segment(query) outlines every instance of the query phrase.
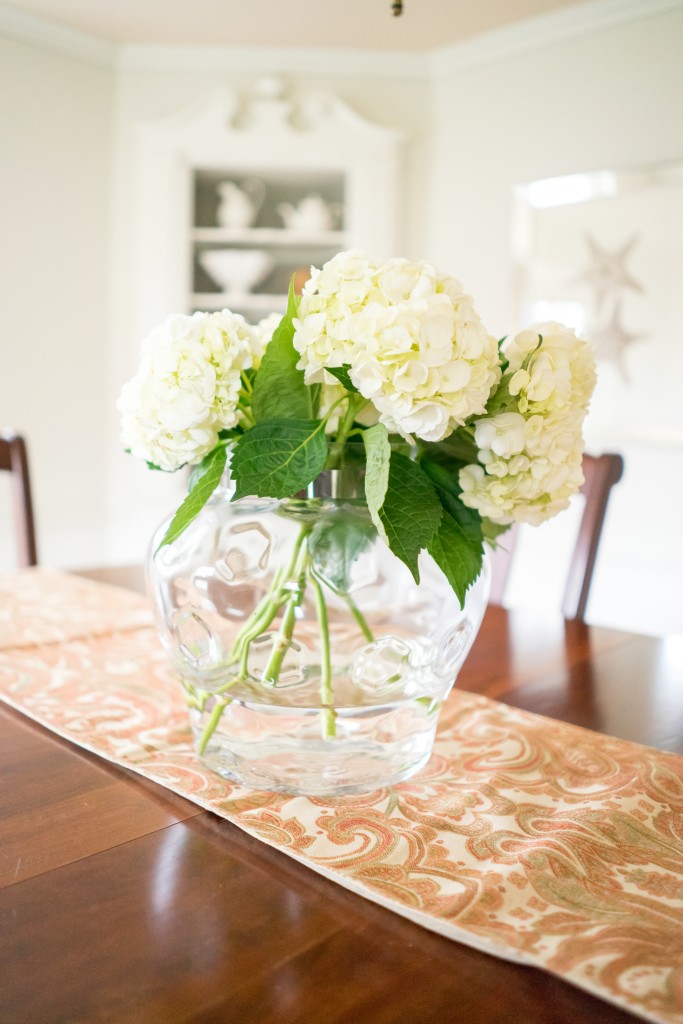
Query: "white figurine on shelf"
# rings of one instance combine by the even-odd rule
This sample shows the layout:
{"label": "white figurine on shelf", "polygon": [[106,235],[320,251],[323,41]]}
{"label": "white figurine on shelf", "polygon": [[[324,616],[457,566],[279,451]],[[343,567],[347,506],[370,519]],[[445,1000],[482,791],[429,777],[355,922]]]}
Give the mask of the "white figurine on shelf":
{"label": "white figurine on shelf", "polygon": [[218,226],[235,229],[247,228],[253,225],[265,197],[265,185],[261,180],[252,178],[243,180],[239,184],[230,180],[219,182],[216,188],[220,198],[216,214]]}
{"label": "white figurine on shelf", "polygon": [[290,203],[280,203],[277,208],[286,228],[292,230],[314,232],[332,230],[337,222],[343,211],[342,203],[327,203],[320,195],[314,193],[305,196],[296,207]]}

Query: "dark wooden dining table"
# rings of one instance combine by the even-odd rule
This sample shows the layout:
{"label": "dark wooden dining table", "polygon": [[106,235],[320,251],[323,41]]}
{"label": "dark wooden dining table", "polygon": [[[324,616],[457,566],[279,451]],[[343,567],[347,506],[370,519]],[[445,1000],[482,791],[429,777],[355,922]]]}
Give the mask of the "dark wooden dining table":
{"label": "dark wooden dining table", "polygon": [[[0,708],[0,1013],[1,1024],[213,1024],[461,1024],[616,1024],[637,1019],[544,972],[498,959],[437,935],[340,887],[187,800],[70,744],[8,708]],[[510,612],[490,606],[475,645],[458,680],[458,686],[525,709],[666,750],[683,752],[683,637],[653,638],[565,621],[554,613]],[[104,581],[141,588],[142,574],[124,569],[89,574]]]}

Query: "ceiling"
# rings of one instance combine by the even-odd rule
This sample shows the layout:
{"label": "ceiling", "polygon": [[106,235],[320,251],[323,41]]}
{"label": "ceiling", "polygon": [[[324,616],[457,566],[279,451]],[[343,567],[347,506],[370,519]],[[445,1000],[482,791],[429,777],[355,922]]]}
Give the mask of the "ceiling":
{"label": "ceiling", "polygon": [[98,38],[113,44],[156,44],[178,46],[279,47],[382,50],[426,53],[498,28],[510,26],[525,19],[576,5],[576,0],[404,0],[404,14],[398,18],[391,15],[391,0],[12,0],[4,6]]}

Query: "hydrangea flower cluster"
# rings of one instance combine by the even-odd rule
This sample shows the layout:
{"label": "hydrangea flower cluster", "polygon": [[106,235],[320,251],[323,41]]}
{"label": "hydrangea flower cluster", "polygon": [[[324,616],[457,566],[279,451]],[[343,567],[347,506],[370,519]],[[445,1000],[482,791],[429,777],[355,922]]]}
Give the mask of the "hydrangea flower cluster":
{"label": "hydrangea flower cluster", "polygon": [[347,367],[350,380],[363,397],[370,401],[389,431],[433,442],[441,440],[474,415],[484,413],[489,395],[500,379],[498,348],[476,313],[472,301],[455,278],[439,275],[429,263],[395,259],[374,265],[357,252],[340,253],[319,270],[314,270],[304,289],[295,325],[294,346],[300,355],[299,368],[304,369],[306,383],[332,382],[325,369]]}
{"label": "hydrangea flower cluster", "polygon": [[190,493],[175,515],[163,542],[171,543],[195,517],[220,480],[229,457],[235,500],[252,495],[284,500],[302,494],[324,471],[338,471],[345,461],[362,477],[368,511],[376,531],[419,580],[418,555],[426,550],[445,573],[461,602],[482,566],[484,540],[514,522],[541,523],[566,507],[582,483],[583,423],[596,380],[592,348],[560,323],[536,324],[500,346],[483,325],[458,280],[438,273],[430,263],[397,259],[373,263],[358,252],[342,252],[313,273],[299,301],[292,285],[284,318],[273,315],[252,327],[230,310],[171,317],[144,341],[140,370],[121,392],[122,438],[131,453],[166,472],[202,462],[201,471],[190,476]]}
{"label": "hydrangea flower cluster", "polygon": [[251,328],[240,315],[225,311],[172,316],[150,333],[143,343],[141,365],[135,377],[124,385],[117,406],[122,415],[122,441],[132,454],[163,470],[173,471],[188,463],[195,464],[217,445],[219,431],[237,426],[241,414],[238,408],[241,385],[241,373],[256,363],[265,345],[259,328]]}
{"label": "hydrangea flower cluster", "polygon": [[504,355],[509,362],[498,393],[502,398],[502,409],[494,415],[474,421],[474,438],[479,451],[479,464],[466,465],[459,474],[463,502],[496,523],[526,522],[537,525],[567,507],[570,499],[582,484],[583,423],[595,382],[595,361],[590,345],[577,339],[574,332],[556,323],[542,323],[521,332],[504,347]]}

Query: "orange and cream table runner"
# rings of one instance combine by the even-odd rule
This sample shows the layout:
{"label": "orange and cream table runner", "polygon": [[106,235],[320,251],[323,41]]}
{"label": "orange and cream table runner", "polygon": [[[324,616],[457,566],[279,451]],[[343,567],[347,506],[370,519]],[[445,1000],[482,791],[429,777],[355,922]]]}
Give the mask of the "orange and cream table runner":
{"label": "orange and cream table runner", "polygon": [[194,755],[181,689],[174,681],[143,599],[122,590],[59,573],[34,568],[0,580],[0,695],[6,702],[70,741],[179,793],[353,891],[450,938],[504,958],[542,968],[648,1020],[683,1024],[683,758],[520,711],[479,696],[454,691],[443,710],[434,756],[418,776],[399,785],[362,796],[316,799],[252,791],[226,781],[204,768]]}

